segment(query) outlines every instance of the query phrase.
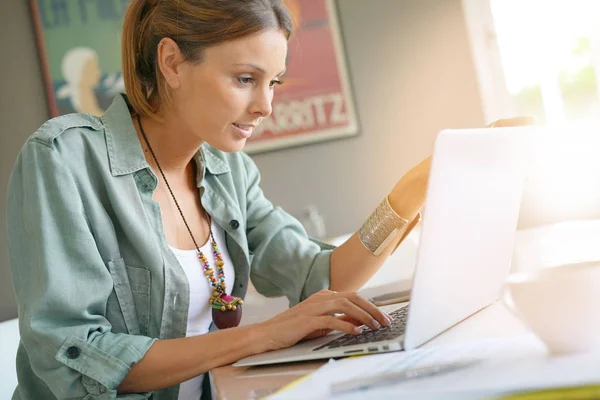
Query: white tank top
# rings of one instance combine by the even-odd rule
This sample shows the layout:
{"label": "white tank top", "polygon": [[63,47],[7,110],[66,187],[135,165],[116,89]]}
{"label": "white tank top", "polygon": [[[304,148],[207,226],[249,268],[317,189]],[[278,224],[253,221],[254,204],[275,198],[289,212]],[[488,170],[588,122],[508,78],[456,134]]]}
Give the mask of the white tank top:
{"label": "white tank top", "polygon": [[[208,332],[212,319],[212,310],[208,302],[213,292],[207,278],[204,274],[204,270],[195,250],[181,250],[169,246],[185,272],[189,283],[190,299],[186,337],[204,334]],[[226,288],[226,293],[231,294],[235,276],[233,266],[225,244],[225,235],[223,230],[213,222],[211,228],[224,262],[224,269]],[[201,397],[202,391],[203,375],[181,383],[178,400],[196,400]],[[201,250],[207,258],[210,266],[217,272],[212,247],[211,239],[202,246]]]}

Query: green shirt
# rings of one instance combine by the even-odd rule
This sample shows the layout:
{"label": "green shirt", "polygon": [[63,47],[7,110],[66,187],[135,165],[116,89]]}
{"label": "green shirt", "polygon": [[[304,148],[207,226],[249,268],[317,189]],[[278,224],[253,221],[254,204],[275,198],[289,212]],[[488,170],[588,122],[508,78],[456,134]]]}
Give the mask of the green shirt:
{"label": "green shirt", "polygon": [[[116,388],[129,372],[130,367],[141,359],[155,340],[185,337],[189,304],[189,289],[186,275],[166,243],[159,204],[151,198],[159,180],[145,160],[124,96],[118,96],[102,118],[81,114],[66,115],[48,121],[26,142],[15,163],[8,188],[8,243],[11,267],[18,304],[21,341],[17,356],[18,387],[12,399],[82,398],[87,399],[177,399],[179,385],[152,393],[117,395]],[[224,153],[204,143],[194,157],[198,167],[197,184],[203,206],[225,233],[227,249],[234,265],[235,279],[232,295],[244,298],[250,278],[259,293],[268,296],[287,296],[292,306],[328,285],[331,247],[310,239],[299,222],[267,200],[259,186],[260,176],[255,164],[245,153]]]}

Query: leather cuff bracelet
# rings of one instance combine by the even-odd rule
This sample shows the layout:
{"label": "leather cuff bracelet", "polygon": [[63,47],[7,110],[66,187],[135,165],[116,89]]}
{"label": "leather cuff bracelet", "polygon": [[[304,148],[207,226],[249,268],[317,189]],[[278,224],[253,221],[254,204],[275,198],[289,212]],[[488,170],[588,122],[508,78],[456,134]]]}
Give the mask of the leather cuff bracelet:
{"label": "leather cuff bracelet", "polygon": [[358,237],[361,242],[372,254],[376,256],[380,255],[387,246],[406,228],[409,221],[401,217],[391,208],[387,195],[385,198],[358,231]]}

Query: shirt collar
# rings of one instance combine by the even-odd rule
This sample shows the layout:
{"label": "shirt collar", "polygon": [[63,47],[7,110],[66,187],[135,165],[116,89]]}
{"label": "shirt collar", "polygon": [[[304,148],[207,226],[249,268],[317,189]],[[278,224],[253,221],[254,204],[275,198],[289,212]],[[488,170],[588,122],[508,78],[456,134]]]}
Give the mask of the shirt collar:
{"label": "shirt collar", "polygon": [[228,163],[224,158],[224,153],[218,150],[206,143],[201,146],[200,152],[202,159],[202,164],[197,165],[204,165],[207,171],[213,175],[217,175],[225,173],[230,172],[230,168]]}
{"label": "shirt collar", "polygon": [[124,95],[120,94],[114,98],[112,103],[102,117],[102,121],[106,129],[105,130],[109,160],[112,176],[119,176],[133,173],[150,166],[147,163],[133,123],[129,109]]}
{"label": "shirt collar", "polygon": [[[150,166],[147,163],[132,120],[130,111],[125,94],[119,94],[114,99],[111,105],[103,115],[102,120],[106,129],[106,139],[111,172],[114,177],[133,173]],[[223,159],[223,154],[206,143],[201,146],[194,159],[198,165],[203,167],[198,169],[197,183],[200,185],[205,170],[214,175],[230,172],[229,164]]]}

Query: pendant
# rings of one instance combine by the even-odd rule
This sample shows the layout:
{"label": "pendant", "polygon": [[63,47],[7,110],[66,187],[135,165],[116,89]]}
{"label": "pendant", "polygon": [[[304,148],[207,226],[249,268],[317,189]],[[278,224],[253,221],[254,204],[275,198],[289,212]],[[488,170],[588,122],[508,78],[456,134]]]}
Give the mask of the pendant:
{"label": "pendant", "polygon": [[220,329],[225,329],[238,326],[241,320],[242,312],[242,306],[243,302],[241,298],[225,295],[221,295],[214,300],[211,305],[212,311],[212,318],[215,326]]}

